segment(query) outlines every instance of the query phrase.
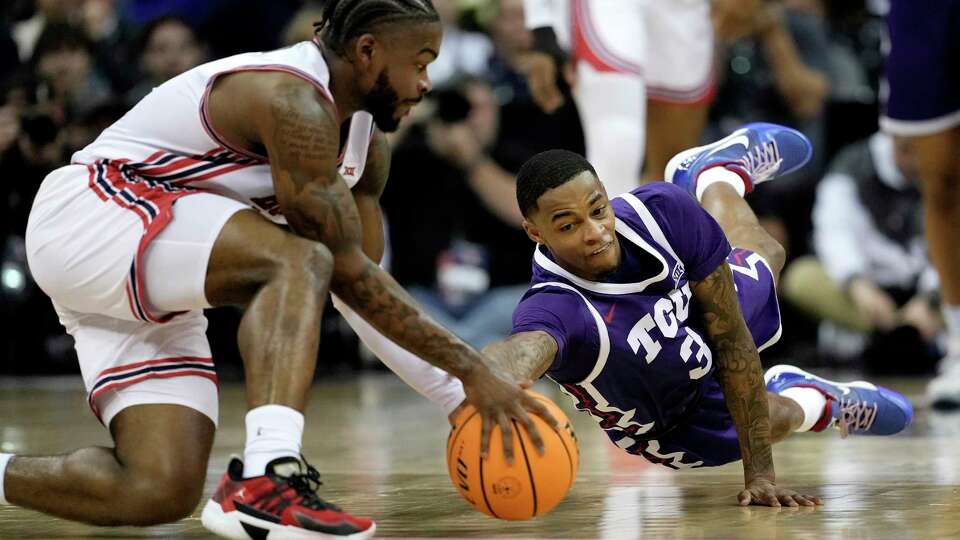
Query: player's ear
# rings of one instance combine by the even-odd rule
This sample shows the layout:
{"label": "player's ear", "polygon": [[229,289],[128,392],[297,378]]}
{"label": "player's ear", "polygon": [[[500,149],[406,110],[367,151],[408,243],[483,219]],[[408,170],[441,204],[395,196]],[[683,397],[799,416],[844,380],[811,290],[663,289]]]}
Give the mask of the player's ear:
{"label": "player's ear", "polygon": [[375,36],[371,33],[366,33],[358,37],[354,43],[353,50],[354,61],[358,67],[364,70],[370,70],[374,61],[374,57],[379,53],[378,48],[378,42]]}
{"label": "player's ear", "polygon": [[536,226],[532,222],[525,218],[523,219],[522,226],[528,237],[533,241],[537,243],[542,244],[543,242],[540,236],[540,234]]}

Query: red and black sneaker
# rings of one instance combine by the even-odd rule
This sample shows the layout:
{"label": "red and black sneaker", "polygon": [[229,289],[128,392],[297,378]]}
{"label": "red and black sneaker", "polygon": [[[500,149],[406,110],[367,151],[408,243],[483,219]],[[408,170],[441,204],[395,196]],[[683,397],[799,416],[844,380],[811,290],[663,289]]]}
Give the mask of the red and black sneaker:
{"label": "red and black sneaker", "polygon": [[376,528],[373,520],[353,516],[319,497],[316,491],[320,483],[318,471],[307,463],[291,457],[274,459],[268,464],[265,475],[243,479],[243,461],[233,458],[213,497],[206,505],[202,514],[202,524],[209,530],[223,537],[238,540],[319,540],[323,539],[360,540],[372,537]]}

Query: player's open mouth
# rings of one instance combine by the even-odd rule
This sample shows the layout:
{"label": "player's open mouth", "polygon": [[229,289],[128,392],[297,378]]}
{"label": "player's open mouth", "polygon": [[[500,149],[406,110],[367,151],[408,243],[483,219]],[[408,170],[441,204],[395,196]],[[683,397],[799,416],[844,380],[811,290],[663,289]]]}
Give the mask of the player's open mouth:
{"label": "player's open mouth", "polygon": [[599,254],[605,251],[612,246],[612,242],[609,242],[602,247],[596,250],[589,255],[594,256]]}

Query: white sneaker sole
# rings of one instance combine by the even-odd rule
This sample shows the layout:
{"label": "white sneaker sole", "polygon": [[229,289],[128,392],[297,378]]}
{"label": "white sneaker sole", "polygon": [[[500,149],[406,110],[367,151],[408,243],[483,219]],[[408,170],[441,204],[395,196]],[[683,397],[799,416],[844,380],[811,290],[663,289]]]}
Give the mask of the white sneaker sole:
{"label": "white sneaker sole", "polygon": [[[767,370],[764,376],[765,385],[778,376],[786,373],[799,375],[809,379],[817,380],[824,383],[836,386],[842,389],[845,387],[855,387],[873,390],[878,390],[875,385],[866,381],[854,381],[847,383],[841,383],[819,377],[794,366],[786,365],[777,365]],[[849,391],[843,393],[845,394],[849,392]]]}
{"label": "white sneaker sole", "polygon": [[251,535],[243,528],[242,522],[257,528],[267,530],[266,540],[365,540],[373,537],[376,529],[375,523],[368,530],[345,536],[321,533],[287,525],[282,525],[259,519],[237,511],[225,512],[219,504],[212,500],[208,500],[202,513],[201,522],[205,528],[221,537],[233,540],[251,540]]}

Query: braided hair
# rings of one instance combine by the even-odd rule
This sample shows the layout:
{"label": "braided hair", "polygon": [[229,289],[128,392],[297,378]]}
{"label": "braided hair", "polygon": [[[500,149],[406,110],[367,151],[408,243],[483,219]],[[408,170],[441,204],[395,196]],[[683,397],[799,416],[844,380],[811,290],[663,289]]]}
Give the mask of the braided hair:
{"label": "braided hair", "polygon": [[555,149],[536,154],[521,166],[516,179],[516,191],[518,205],[523,215],[529,217],[530,213],[537,209],[537,201],[545,192],[560,186],[571,180],[576,176],[585,171],[589,171],[596,177],[596,172],[594,168],[583,156],[567,150]]}
{"label": "braided hair", "polygon": [[341,56],[351,40],[365,33],[369,33],[376,27],[383,24],[403,22],[439,22],[439,17],[431,0],[328,0],[324,3],[322,20],[313,24],[325,46]]}

